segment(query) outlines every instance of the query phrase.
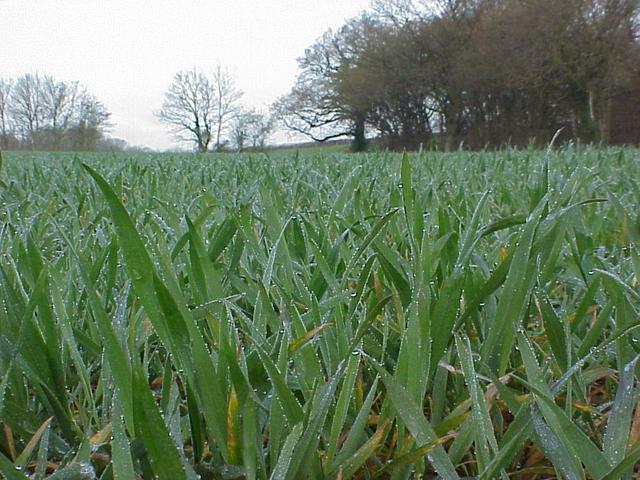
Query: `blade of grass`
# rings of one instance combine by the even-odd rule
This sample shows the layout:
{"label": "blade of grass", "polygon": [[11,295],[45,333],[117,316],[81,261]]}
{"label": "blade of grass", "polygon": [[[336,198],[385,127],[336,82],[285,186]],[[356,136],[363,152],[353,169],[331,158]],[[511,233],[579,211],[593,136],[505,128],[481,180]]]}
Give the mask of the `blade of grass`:
{"label": "blade of grass", "polygon": [[618,387],[611,411],[608,417],[606,430],[603,441],[604,452],[611,466],[613,466],[622,461],[624,458],[627,445],[633,412],[634,400],[635,367],[640,356],[636,356],[635,358],[625,365],[621,373]]}
{"label": "blade of grass", "polygon": [[[425,444],[437,441],[437,437],[431,426],[425,417],[421,409],[409,395],[405,389],[381,366],[374,361],[370,361],[382,379],[388,392],[390,401],[393,405],[399,417],[403,422],[414,437],[417,444]],[[445,478],[454,480],[459,478],[451,461],[442,447],[438,445],[429,456],[429,460],[433,465],[436,471]]]}

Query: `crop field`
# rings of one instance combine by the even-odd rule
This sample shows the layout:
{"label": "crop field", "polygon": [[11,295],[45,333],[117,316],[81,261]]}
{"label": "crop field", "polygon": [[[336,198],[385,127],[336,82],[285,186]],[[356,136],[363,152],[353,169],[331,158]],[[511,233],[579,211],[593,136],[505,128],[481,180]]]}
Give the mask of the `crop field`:
{"label": "crop field", "polygon": [[55,154],[5,153],[0,178],[0,475],[8,479],[414,479],[631,479],[640,461],[640,399],[637,382],[640,347],[640,151],[631,149],[589,149],[570,146],[552,150],[401,154],[288,153],[204,156],[173,154]]}

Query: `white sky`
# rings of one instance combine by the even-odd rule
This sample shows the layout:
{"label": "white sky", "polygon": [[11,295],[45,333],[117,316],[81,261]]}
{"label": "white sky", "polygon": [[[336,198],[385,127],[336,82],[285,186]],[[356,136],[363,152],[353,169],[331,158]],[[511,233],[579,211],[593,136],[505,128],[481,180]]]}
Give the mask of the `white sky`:
{"label": "white sky", "polygon": [[185,0],[0,0],[0,77],[16,77],[26,72],[48,74],[60,80],[78,80],[102,101],[112,114],[111,121],[116,125],[111,134],[132,144],[161,149],[175,147],[170,132],[152,114],[160,108],[164,93],[177,71],[194,67],[209,71],[218,63],[228,68],[245,94],[242,104],[263,108],[290,89],[297,73],[296,59],[327,29],[339,27],[344,21],[368,7],[369,0]]}

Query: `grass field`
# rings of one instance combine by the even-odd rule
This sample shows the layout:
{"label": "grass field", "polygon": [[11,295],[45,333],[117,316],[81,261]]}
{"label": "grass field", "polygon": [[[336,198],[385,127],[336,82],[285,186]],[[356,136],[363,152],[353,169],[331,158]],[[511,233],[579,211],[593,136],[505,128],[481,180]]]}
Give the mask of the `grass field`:
{"label": "grass field", "polygon": [[551,151],[401,155],[312,154],[192,156],[188,155],[4,154],[0,185],[0,474],[6,478],[107,479],[400,479],[418,478],[627,479],[640,459],[640,409],[636,382],[640,349],[640,214],[640,151],[567,148]]}
{"label": "grass field", "polygon": [[341,143],[329,143],[323,144],[318,142],[314,144],[305,144],[291,147],[285,146],[281,146],[275,147],[268,151],[270,156],[283,154],[288,155],[295,155],[297,151],[306,156],[313,155],[324,155],[331,154],[350,153],[350,147],[349,143],[339,142]]}

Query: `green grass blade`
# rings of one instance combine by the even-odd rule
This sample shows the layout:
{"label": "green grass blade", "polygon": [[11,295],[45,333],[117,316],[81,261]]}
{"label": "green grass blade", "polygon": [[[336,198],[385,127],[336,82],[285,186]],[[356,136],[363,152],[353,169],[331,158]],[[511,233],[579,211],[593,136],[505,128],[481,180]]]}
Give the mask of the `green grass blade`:
{"label": "green grass blade", "polygon": [[176,447],[170,436],[163,419],[150,390],[145,376],[140,366],[134,370],[133,383],[136,428],[140,435],[147,451],[147,455],[155,476],[160,480],[175,480],[186,479],[186,474],[181,463]]}
{"label": "green grass blade", "polygon": [[498,447],[485,398],[483,392],[478,383],[475,368],[473,363],[471,345],[467,335],[456,336],[455,341],[467,385],[469,389],[469,394],[472,404],[472,416],[474,424],[475,440],[476,452],[479,471],[484,470],[491,460],[493,455],[497,452]]}
{"label": "green grass blade", "polygon": [[285,441],[285,442],[280,452],[280,455],[270,477],[270,480],[286,480],[296,445],[303,433],[303,427],[302,423],[297,423],[291,430]]}
{"label": "green grass blade", "polygon": [[112,440],[111,444],[113,476],[114,480],[128,480],[135,477],[135,473],[131,456],[130,444],[126,434],[122,414],[121,404],[118,392],[113,396],[112,415]]}
{"label": "green grass blade", "polygon": [[330,431],[326,461],[327,465],[332,465],[333,460],[338,446],[338,438],[342,430],[347,417],[350,400],[351,401],[357,374],[360,362],[360,355],[351,355],[348,360],[342,385],[336,404]]}
{"label": "green grass blade", "polygon": [[530,283],[534,273],[529,266],[531,249],[536,229],[539,223],[546,205],[546,199],[543,199],[530,216],[518,240],[516,249],[505,281],[504,292],[500,298],[495,318],[488,332],[486,339],[481,348],[481,355],[486,362],[501,375],[506,371],[508,356],[514,341],[514,335],[517,325],[528,302]]}
{"label": "green grass blade", "polygon": [[636,356],[635,358],[625,365],[621,373],[618,387],[611,411],[607,421],[607,426],[603,441],[604,452],[610,465],[615,465],[623,460],[629,437],[629,433],[633,412],[634,403],[636,399],[634,395],[635,369],[638,360],[640,356]]}
{"label": "green grass blade", "polygon": [[545,424],[543,419],[534,411],[532,411],[532,419],[537,438],[537,442],[545,456],[549,459],[562,476],[568,480],[584,480],[585,476],[581,464],[576,459],[575,455],[564,446],[554,432]]}
{"label": "green grass blade", "polygon": [[24,474],[0,451],[0,473],[8,480],[26,480],[29,478]]}
{"label": "green grass blade", "polygon": [[[425,444],[437,441],[437,436],[420,408],[401,385],[382,367],[372,361],[372,364],[380,376],[388,392],[390,401],[396,411],[398,416],[413,435],[417,444]],[[439,445],[430,455],[429,459],[438,473],[445,478],[454,480],[459,478],[451,461],[443,448]]]}

